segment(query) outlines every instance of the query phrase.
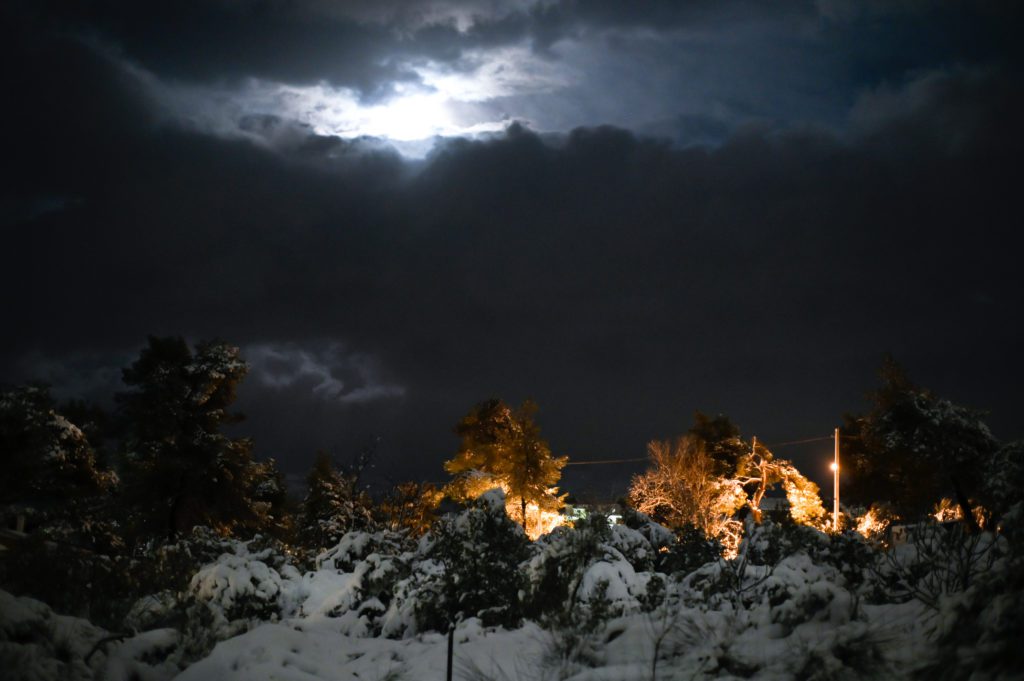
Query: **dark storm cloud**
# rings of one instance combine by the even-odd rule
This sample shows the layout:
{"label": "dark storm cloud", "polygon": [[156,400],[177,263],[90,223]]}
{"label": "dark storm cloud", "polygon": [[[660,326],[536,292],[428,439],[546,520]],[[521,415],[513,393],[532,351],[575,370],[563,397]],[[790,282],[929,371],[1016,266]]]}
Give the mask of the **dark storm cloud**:
{"label": "dark storm cloud", "polygon": [[933,2],[851,4],[844,2],[576,2],[406,2],[360,3],[193,0],[173,3],[145,3],[109,0],[90,3],[14,3],[21,13],[98,42],[168,82],[238,88],[252,79],[295,85],[327,84],[352,89],[367,103],[389,99],[401,84],[421,84],[423,63],[452,72],[472,72],[492,49],[525,44],[549,62],[572,70],[573,80],[561,99],[514,93],[484,107],[493,114],[538,120],[548,129],[563,130],[585,123],[648,124],[663,132],[677,113],[718,118],[732,128],[741,116],[789,120],[795,116],[833,122],[861,86],[913,69],[1003,58],[1019,49],[1012,27],[1012,7],[1001,3]]}
{"label": "dark storm cloud", "polygon": [[[722,145],[684,148],[608,126],[542,136],[518,126],[496,140],[447,140],[423,161],[406,161],[380,142],[319,136],[298,122],[256,113],[243,118],[252,139],[227,139],[165,122],[154,107],[146,74],[71,31],[5,40],[5,62],[28,65],[12,84],[19,97],[2,112],[13,179],[5,186],[0,285],[5,293],[1,377],[19,381],[33,372],[58,383],[105,381],[149,333],[224,338],[244,347],[254,367],[240,398],[259,451],[299,470],[317,447],[357,448],[379,434],[388,475],[436,477],[455,442],[449,428],[472,403],[493,395],[539,401],[541,422],[555,449],[576,457],[639,455],[646,439],[679,433],[694,408],[725,412],[766,440],[828,433],[844,409],[856,409],[882,351],[903,357],[923,383],[955,399],[996,410],[997,435],[1021,406],[1013,388],[1024,376],[1017,316],[1024,291],[1018,269],[1021,83],[1011,64],[944,66],[892,77],[863,90],[851,103],[848,130],[745,124],[726,134],[699,118],[687,120],[727,139]],[[67,359],[79,381],[51,368]]]}

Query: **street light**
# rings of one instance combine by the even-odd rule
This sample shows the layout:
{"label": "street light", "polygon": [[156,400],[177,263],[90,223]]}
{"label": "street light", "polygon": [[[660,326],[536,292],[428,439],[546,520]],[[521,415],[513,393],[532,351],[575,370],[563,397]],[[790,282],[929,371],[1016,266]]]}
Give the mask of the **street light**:
{"label": "street light", "polygon": [[837,427],[834,432],[834,460],[830,467],[833,472],[834,482],[833,524],[833,533],[838,532],[839,504],[839,428]]}

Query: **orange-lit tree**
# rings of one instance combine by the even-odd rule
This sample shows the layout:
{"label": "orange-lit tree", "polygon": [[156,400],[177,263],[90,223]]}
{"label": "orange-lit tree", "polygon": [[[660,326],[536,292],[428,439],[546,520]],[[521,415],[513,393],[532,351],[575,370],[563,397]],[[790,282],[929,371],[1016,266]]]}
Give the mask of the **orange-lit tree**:
{"label": "orange-lit tree", "polygon": [[[796,523],[821,527],[825,516],[816,485],[807,479],[787,460],[775,458],[767,448],[758,443],[748,446],[739,441],[738,430],[724,417],[718,417],[716,429],[707,428],[709,420],[698,413],[698,426],[674,442],[653,441],[647,445],[652,467],[632,479],[629,497],[634,507],[671,527],[681,528],[689,524],[699,528],[708,536],[720,541],[729,554],[738,546],[742,528],[736,513],[746,506],[756,522],[761,522],[760,504],[767,490],[777,484],[782,484],[790,505],[790,515]],[[725,444],[705,439],[717,432],[727,439]]]}
{"label": "orange-lit tree", "polygon": [[630,502],[638,510],[671,527],[691,525],[700,528],[708,537],[719,539],[728,550],[738,544],[742,526],[733,516],[746,500],[740,486],[731,480],[718,475],[716,461],[707,451],[704,441],[689,434],[673,442],[653,441],[647,445],[652,466],[649,470],[632,478],[629,496]]}
{"label": "orange-lit tree", "polygon": [[506,491],[507,511],[533,538],[547,530],[545,516],[555,517],[565,495],[558,495],[557,484],[568,457],[554,457],[533,418],[538,408],[529,400],[514,410],[496,398],[478,405],[461,420],[455,430],[461,441],[456,456],[445,463],[445,470],[455,477],[444,492],[456,500],[467,501],[475,498],[488,489],[499,487]]}

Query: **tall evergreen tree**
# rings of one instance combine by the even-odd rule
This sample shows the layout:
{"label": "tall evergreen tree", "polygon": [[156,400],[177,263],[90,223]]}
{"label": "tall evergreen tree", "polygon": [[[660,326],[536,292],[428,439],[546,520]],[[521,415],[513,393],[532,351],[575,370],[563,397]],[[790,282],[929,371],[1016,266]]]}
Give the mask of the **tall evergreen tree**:
{"label": "tall evergreen tree", "polygon": [[319,551],[336,543],[346,530],[340,520],[343,512],[345,499],[344,481],[325,451],[318,451],[313,466],[307,477],[307,492],[303,502],[298,532],[298,537],[301,544],[315,551]]}
{"label": "tall evergreen tree", "polygon": [[58,412],[47,388],[40,386],[25,386],[0,392],[0,467],[5,472],[0,477],[0,514],[7,516],[22,515],[33,526],[52,538],[66,540],[86,548],[107,548],[114,538],[109,531],[110,497],[117,489],[117,475],[99,466],[93,449],[82,430]]}
{"label": "tall evergreen tree", "polygon": [[694,415],[694,425],[688,430],[688,435],[703,443],[705,452],[716,462],[716,474],[724,476],[734,476],[743,459],[750,453],[750,446],[742,440],[739,427],[727,416],[721,414],[711,417],[697,410]]}
{"label": "tall evergreen tree", "polygon": [[456,478],[446,490],[458,499],[473,498],[490,487],[502,487],[510,500],[516,504],[518,518],[523,528],[527,529],[527,506],[535,503],[541,511],[556,511],[563,502],[556,489],[563,468],[568,461],[567,457],[554,457],[533,418],[538,408],[533,402],[527,401],[514,411],[501,400],[493,399],[478,405],[460,421],[455,430],[461,441],[459,450],[453,459],[445,463],[445,469]]}
{"label": "tall evergreen tree", "polygon": [[951,492],[967,525],[977,530],[971,500],[984,492],[982,475],[999,445],[982,420],[982,412],[957,405],[913,384],[904,371],[892,358],[887,357],[880,373],[883,384],[872,394],[873,408],[866,416],[848,418],[845,433],[852,446],[847,448],[847,469],[852,477],[851,492],[859,497],[890,502],[904,515],[923,515],[945,494]]}
{"label": "tall evergreen tree", "polygon": [[318,451],[307,479],[307,493],[303,501],[299,529],[299,542],[314,552],[334,545],[347,531],[367,529],[373,522],[370,498],[358,485],[362,469],[366,466],[372,453],[372,449],[363,449],[352,462],[341,470],[335,466],[329,454],[323,451]]}
{"label": "tall evergreen tree", "polygon": [[247,372],[247,366],[240,356],[238,348],[219,341],[199,343],[193,352],[183,339],[150,337],[138,360],[122,373],[129,390],[116,396],[125,425],[126,493],[136,513],[137,525],[143,532],[165,534],[170,540],[202,524],[224,532],[257,526],[259,517],[250,494],[255,471],[251,457],[252,444],[248,438],[231,438],[222,432],[223,427],[241,421],[242,417],[229,411],[238,385]]}

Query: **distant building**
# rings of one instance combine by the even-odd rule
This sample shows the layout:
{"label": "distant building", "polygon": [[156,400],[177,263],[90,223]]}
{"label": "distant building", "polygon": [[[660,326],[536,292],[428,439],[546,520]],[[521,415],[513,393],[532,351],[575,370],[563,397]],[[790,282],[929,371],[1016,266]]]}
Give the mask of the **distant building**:
{"label": "distant building", "polygon": [[767,490],[760,502],[759,507],[761,511],[774,514],[787,514],[790,509],[790,504],[787,496],[781,484],[776,484]]}
{"label": "distant building", "polygon": [[605,516],[608,520],[609,524],[620,524],[623,518],[622,511],[617,504],[566,504],[560,513],[574,520],[578,520],[585,519],[594,514],[600,514]]}

